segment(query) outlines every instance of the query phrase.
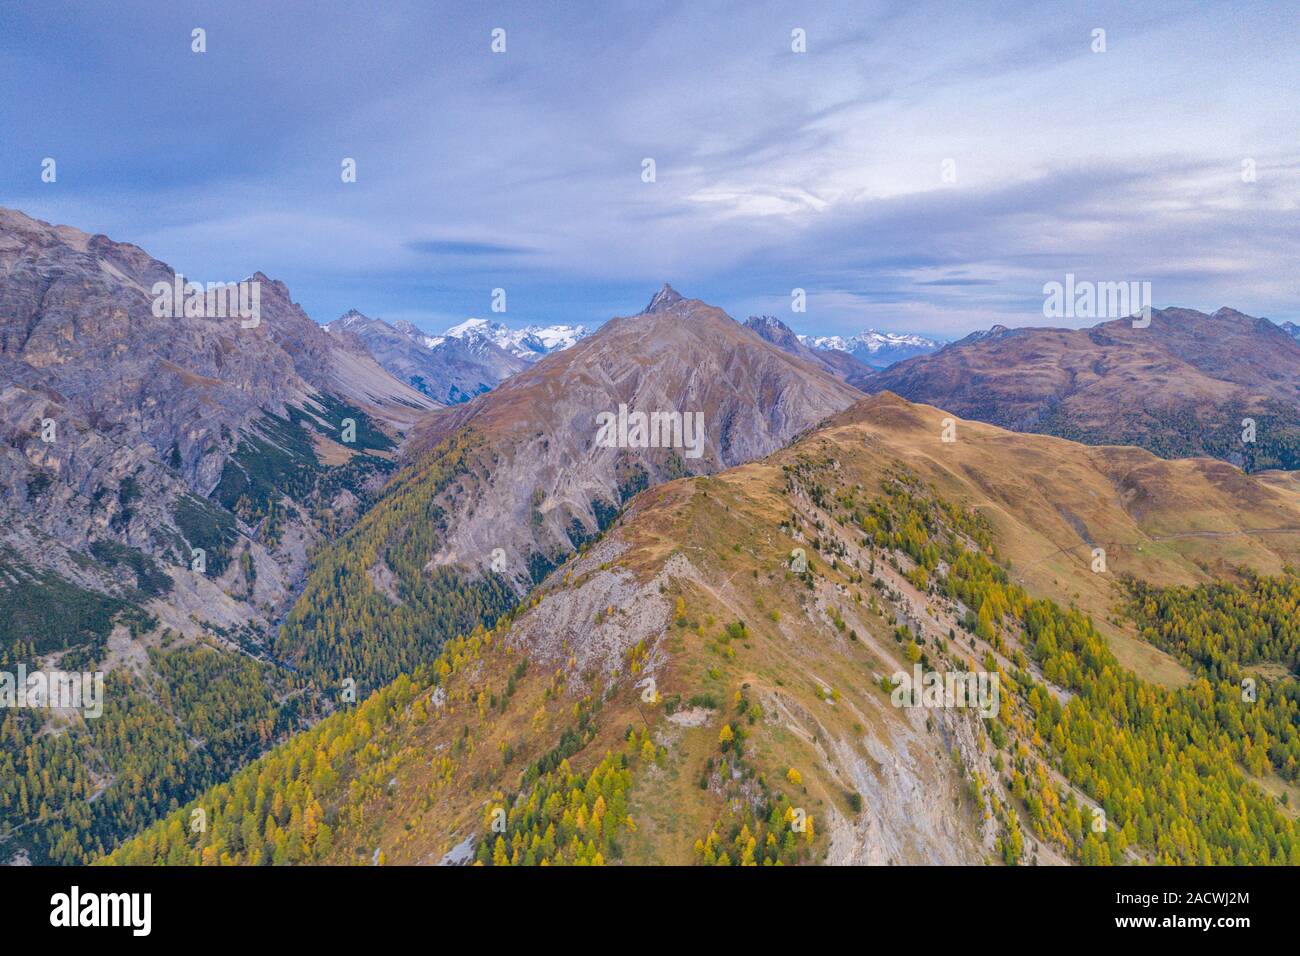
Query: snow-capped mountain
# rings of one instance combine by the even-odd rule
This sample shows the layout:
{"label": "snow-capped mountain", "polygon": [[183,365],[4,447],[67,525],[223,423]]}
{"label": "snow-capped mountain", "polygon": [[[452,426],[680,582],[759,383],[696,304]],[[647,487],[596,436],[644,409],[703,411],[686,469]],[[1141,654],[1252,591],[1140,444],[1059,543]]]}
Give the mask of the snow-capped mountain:
{"label": "snow-capped mountain", "polygon": [[945,343],[914,334],[876,331],[872,328],[849,337],[799,335],[800,342],[812,348],[846,352],[863,362],[877,368],[883,368],[908,358],[931,353],[943,347]]}
{"label": "snow-capped mountain", "polygon": [[349,333],[361,340],[382,366],[400,380],[442,403],[458,404],[492,388],[545,355],[570,346],[590,334],[586,327],[562,325],[530,326],[520,331],[492,321],[472,317],[439,334],[429,334],[404,319],[387,322],[351,310],[325,327],[335,334]]}
{"label": "snow-capped mountain", "polygon": [[370,352],[381,366],[399,380],[444,404],[458,404],[494,387],[502,380],[528,367],[528,362],[501,349],[485,337],[430,336],[405,320],[390,322],[368,317],[354,309],[324,327],[335,336],[354,335]]}
{"label": "snow-capped mountain", "polygon": [[553,351],[569,347],[591,333],[585,326],[553,325],[551,326],[529,326],[525,331],[532,337],[541,341],[548,351]]}
{"label": "snow-capped mountain", "polygon": [[578,341],[591,333],[585,326],[557,325],[543,326],[531,325],[523,329],[513,329],[501,323],[478,318],[471,318],[447,330],[440,336],[429,337],[430,348],[448,338],[462,339],[472,348],[475,341],[489,342],[509,353],[528,362],[532,362],[551,352],[570,347]]}

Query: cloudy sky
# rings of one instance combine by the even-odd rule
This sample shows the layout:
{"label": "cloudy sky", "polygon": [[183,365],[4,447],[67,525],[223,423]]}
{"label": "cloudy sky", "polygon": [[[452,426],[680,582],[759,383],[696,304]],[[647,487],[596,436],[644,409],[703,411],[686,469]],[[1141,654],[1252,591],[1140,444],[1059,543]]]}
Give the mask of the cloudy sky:
{"label": "cloudy sky", "polygon": [[[474,314],[509,322],[593,322],[639,310],[662,281],[743,317],[771,312],[803,332],[849,333],[868,327],[954,336],[993,324],[1042,324],[1043,283],[1065,278],[1151,281],[1156,306],[1221,307],[1300,322],[1300,19],[1293,4],[1089,3],[629,3],[235,2],[41,2],[0,6],[0,205],[136,243],[197,281],[234,280],[259,269],[285,282],[314,319],[327,322],[349,308],[438,330]],[[490,313],[492,288],[507,290],[507,314]],[[791,289],[807,289],[807,313],[791,313]],[[41,182],[43,158],[57,160],[57,182]],[[205,29],[207,53],[191,52],[193,29]],[[356,160],[357,182],[341,181],[343,159]],[[495,28],[505,30],[505,53],[491,51]],[[792,51],[793,30],[804,30],[807,52]],[[644,159],[654,159],[655,182],[643,182]]]}

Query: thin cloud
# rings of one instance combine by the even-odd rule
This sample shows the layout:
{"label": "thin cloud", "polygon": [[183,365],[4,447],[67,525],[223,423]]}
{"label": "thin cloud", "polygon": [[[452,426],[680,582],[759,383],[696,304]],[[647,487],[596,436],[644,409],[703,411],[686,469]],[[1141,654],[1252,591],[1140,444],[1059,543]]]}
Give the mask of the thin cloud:
{"label": "thin cloud", "polygon": [[450,256],[483,257],[530,255],[538,250],[529,247],[494,243],[453,240],[418,240],[405,243],[407,249],[424,254]]}

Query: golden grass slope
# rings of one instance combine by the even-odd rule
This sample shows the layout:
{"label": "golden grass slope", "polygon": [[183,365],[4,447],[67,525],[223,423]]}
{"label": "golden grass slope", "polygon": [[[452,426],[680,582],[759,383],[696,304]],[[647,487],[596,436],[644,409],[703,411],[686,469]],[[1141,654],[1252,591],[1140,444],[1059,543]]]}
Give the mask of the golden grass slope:
{"label": "golden grass slope", "polygon": [[[1181,668],[1154,649],[1131,642],[1123,631],[1107,623],[1117,575],[1129,574],[1160,585],[1189,584],[1231,575],[1241,565],[1269,574],[1300,558],[1300,490],[1279,472],[1266,477],[1249,477],[1231,465],[1212,459],[1163,460],[1135,447],[1087,446],[1047,436],[1015,433],[883,393],[856,404],[805,441],[831,445],[855,457],[864,455],[874,462],[902,461],[935,486],[941,496],[981,510],[994,525],[1000,547],[1011,560],[1013,574],[1031,593],[1078,605],[1092,614],[1122,661],[1143,677],[1177,683]],[[1106,573],[1093,573],[1094,548],[1104,548]],[[954,442],[943,442],[945,420],[955,424]]]}

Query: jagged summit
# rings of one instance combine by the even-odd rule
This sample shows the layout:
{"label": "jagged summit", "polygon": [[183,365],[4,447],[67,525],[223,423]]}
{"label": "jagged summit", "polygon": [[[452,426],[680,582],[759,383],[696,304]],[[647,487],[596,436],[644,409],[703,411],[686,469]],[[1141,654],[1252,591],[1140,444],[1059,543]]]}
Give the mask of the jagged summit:
{"label": "jagged summit", "polygon": [[654,314],[668,311],[681,302],[685,301],[684,297],[671,287],[668,283],[664,283],[662,287],[652,298],[642,314]]}
{"label": "jagged summit", "polygon": [[750,316],[744,324],[748,328],[755,331],[766,340],[789,352],[795,350],[801,344],[796,334],[784,323],[774,316],[768,315]]}
{"label": "jagged summit", "polygon": [[358,310],[353,308],[334,321],[325,325],[326,331],[334,331],[340,329],[349,329],[359,324],[364,325],[372,323],[374,321],[368,316]]}
{"label": "jagged summit", "polygon": [[[555,352],[493,391],[444,414],[428,416],[408,451],[413,462],[462,432],[475,437],[487,479],[475,486],[449,487],[437,505],[447,516],[436,564],[469,566],[499,546],[507,556],[509,575],[526,583],[532,555],[566,555],[607,527],[611,515],[638,489],[691,474],[707,474],[769,454],[809,427],[861,399],[861,393],[815,365],[792,356],[737,323],[721,309],[680,295],[666,285],[645,312],[606,321],[578,347]],[[599,414],[619,411],[621,405],[632,411],[677,413],[702,423],[701,443],[691,449],[683,439],[642,446],[598,442]]]}

